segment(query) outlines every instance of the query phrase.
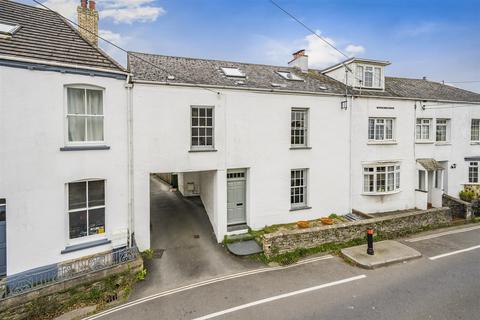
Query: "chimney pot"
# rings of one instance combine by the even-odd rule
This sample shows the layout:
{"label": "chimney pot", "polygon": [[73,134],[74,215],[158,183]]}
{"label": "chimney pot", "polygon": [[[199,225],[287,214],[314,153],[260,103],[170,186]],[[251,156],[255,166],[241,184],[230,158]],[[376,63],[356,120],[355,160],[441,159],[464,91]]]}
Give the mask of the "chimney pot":
{"label": "chimney pot", "polygon": [[87,8],[87,0],[81,0],[81,7],[83,8]]}
{"label": "chimney pot", "polygon": [[89,6],[90,10],[95,10],[96,5],[94,0],[89,0]]}
{"label": "chimney pot", "polygon": [[302,49],[298,51],[293,53],[292,56],[293,54],[293,59],[297,59],[298,57],[306,55],[305,54],[305,49]]}
{"label": "chimney pot", "polygon": [[424,80],[427,80],[427,77],[425,76],[424,75],[422,79]]}

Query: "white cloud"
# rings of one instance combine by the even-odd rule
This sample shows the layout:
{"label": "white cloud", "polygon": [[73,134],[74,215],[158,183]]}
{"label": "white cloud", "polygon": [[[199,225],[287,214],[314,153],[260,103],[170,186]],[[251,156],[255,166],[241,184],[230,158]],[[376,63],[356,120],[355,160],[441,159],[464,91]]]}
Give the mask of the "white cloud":
{"label": "white cloud", "polygon": [[106,0],[102,2],[102,7],[100,11],[100,17],[112,19],[116,23],[126,23],[130,24],[136,22],[154,22],[160,16],[166,14],[166,11],[161,7],[153,5],[154,0]]}
{"label": "white cloud", "polygon": [[[135,22],[154,22],[160,16],[166,14],[166,11],[161,7],[154,5],[155,0],[97,0],[96,4],[100,19],[112,19],[116,23],[124,23],[131,24]],[[80,3],[80,0],[47,0],[42,3],[51,9],[56,11],[70,20],[76,21],[76,9]]]}
{"label": "white cloud", "polygon": [[[301,39],[299,39],[292,42],[284,42],[272,39],[263,39],[265,49],[265,53],[271,63],[278,64],[285,64],[291,59],[291,54],[299,49],[306,49],[306,52],[309,57],[309,66],[313,68],[317,68],[321,69],[339,62],[347,58],[334,49],[314,34],[310,34]],[[321,36],[327,41],[334,46],[338,48],[349,57],[364,53],[365,49],[363,46],[351,43],[337,44],[335,40],[325,36]],[[320,30],[316,32],[320,35]]]}
{"label": "white cloud", "polygon": [[[63,16],[73,21],[76,21],[76,9],[79,3],[79,1],[75,0],[48,0],[43,2],[43,5],[59,13]],[[42,7],[39,5],[37,5],[37,7]]]}
{"label": "white cloud", "polygon": [[130,39],[129,37],[124,37],[120,34],[109,30],[99,30],[99,36],[119,46],[123,46],[123,45],[127,44]]}

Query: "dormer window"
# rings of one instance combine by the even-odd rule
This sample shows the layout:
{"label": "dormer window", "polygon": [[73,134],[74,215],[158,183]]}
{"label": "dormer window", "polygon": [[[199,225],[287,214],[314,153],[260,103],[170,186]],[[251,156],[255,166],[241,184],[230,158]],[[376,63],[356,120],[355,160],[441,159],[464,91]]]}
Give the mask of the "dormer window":
{"label": "dormer window", "polygon": [[5,23],[0,22],[0,37],[10,37],[21,27],[18,25],[16,25]]}
{"label": "dormer window", "polygon": [[289,71],[277,71],[278,74],[283,78],[287,80],[298,81],[304,81],[304,79]]}
{"label": "dormer window", "polygon": [[246,76],[244,72],[243,72],[239,69],[235,67],[221,67],[222,72],[228,77],[245,78]]}
{"label": "dormer window", "polygon": [[383,87],[382,82],[383,84],[382,77],[382,68],[377,66],[361,65],[357,65],[356,70],[356,76],[357,86],[360,87],[373,88],[378,89]]}

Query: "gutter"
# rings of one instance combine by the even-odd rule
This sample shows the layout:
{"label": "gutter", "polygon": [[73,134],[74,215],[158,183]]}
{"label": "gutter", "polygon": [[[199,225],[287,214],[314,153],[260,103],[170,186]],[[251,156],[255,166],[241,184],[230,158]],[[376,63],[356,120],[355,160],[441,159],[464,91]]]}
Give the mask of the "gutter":
{"label": "gutter", "polygon": [[[60,68],[65,68],[76,69],[80,70],[91,71],[101,73],[120,75],[126,77],[130,74],[127,72],[119,71],[115,70],[93,67],[82,65],[63,63],[38,59],[22,58],[13,56],[5,55],[0,55],[0,61],[3,60],[17,62],[20,64],[36,65],[41,66],[48,66]],[[13,62],[12,64],[13,68],[15,65]]]}
{"label": "gutter", "polygon": [[[187,87],[208,88],[217,89],[238,90],[245,91],[262,92],[282,94],[310,95],[325,96],[338,96],[345,97],[345,93],[317,92],[307,91],[270,89],[261,88],[243,87],[238,87],[215,85],[194,84],[184,83],[173,83],[162,81],[136,80],[132,80],[133,83],[153,85],[157,85],[181,87]],[[402,97],[366,95],[360,95],[352,94],[352,99],[357,98],[364,98],[366,99],[371,98],[391,100],[421,101],[445,103],[457,103],[479,105],[480,101],[474,102],[470,101],[466,101],[434,99],[427,99],[415,97]]]}

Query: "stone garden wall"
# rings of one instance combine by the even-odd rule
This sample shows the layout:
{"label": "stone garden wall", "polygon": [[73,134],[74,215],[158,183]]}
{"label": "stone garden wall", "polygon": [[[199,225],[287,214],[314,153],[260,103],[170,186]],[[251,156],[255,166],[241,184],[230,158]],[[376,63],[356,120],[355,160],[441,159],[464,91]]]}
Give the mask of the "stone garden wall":
{"label": "stone garden wall", "polygon": [[463,200],[452,197],[448,195],[444,194],[442,198],[442,206],[444,207],[448,207],[451,209],[452,215],[453,217],[466,219],[470,219],[472,215],[472,204]]}
{"label": "stone garden wall", "polygon": [[63,313],[86,305],[101,306],[111,303],[117,303],[122,301],[128,297],[129,291],[131,286],[135,280],[136,273],[143,270],[143,261],[139,253],[136,260],[99,271],[68,280],[56,283],[31,291],[4,299],[0,300],[0,319],[5,320],[17,320],[50,319]]}
{"label": "stone garden wall", "polygon": [[452,217],[450,208],[436,208],[430,210],[410,212],[340,224],[316,227],[305,229],[298,229],[265,234],[263,240],[263,247],[265,255],[269,257],[293,251],[302,248],[313,248],[324,244],[333,243],[339,243],[357,239],[362,239],[366,237],[366,230],[370,227],[374,229],[376,234],[382,237],[387,238],[402,236],[411,233],[422,230],[428,227],[437,227],[451,225]]}

